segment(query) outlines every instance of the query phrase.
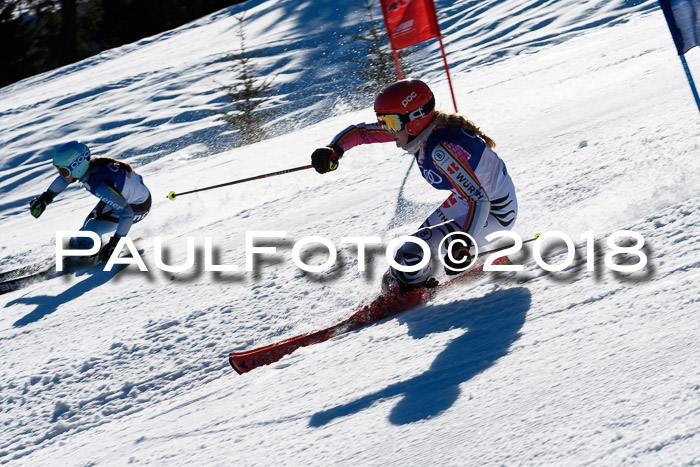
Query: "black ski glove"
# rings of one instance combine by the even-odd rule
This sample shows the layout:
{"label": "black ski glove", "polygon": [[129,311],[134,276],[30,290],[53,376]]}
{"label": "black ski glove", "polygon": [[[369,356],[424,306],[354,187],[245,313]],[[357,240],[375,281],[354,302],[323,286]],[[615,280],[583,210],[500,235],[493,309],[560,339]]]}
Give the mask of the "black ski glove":
{"label": "black ski glove", "polygon": [[98,261],[103,262],[107,261],[111,257],[114,252],[115,248],[121,237],[120,235],[114,234],[110,239],[107,244],[102,247],[98,254]]}
{"label": "black ski glove", "polygon": [[343,156],[344,151],[341,147],[337,145],[316,149],[312,154],[311,158],[313,167],[318,173],[323,174],[337,169],[339,164],[339,159]]}
{"label": "black ski glove", "polygon": [[31,200],[29,204],[30,206],[30,212],[33,217],[38,218],[43,213],[49,203],[50,204],[53,200],[55,194],[49,191],[47,191],[38,197]]}

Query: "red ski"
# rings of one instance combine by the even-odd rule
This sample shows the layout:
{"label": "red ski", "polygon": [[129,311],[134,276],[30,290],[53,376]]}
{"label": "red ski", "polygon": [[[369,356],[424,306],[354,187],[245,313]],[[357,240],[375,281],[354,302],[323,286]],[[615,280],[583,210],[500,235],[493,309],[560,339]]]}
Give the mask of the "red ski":
{"label": "red ski", "polygon": [[[283,341],[255,349],[241,352],[231,352],[228,360],[235,371],[242,374],[258,367],[276,362],[286,355],[290,354],[298,348],[326,341],[336,336],[355,330],[417,307],[425,303],[440,290],[450,286],[485,274],[482,264],[467,272],[440,284],[432,289],[420,288],[405,292],[393,292],[381,294],[368,305],[363,306],[358,309],[348,318],[333,326],[311,333],[290,338]],[[495,259],[492,264],[511,264],[506,256]]]}

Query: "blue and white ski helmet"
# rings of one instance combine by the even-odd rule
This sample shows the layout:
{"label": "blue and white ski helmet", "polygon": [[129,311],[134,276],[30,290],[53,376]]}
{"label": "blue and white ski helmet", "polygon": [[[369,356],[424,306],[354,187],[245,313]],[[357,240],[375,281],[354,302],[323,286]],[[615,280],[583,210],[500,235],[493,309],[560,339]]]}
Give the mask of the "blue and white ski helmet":
{"label": "blue and white ski helmet", "polygon": [[81,178],[87,171],[89,167],[90,153],[89,147],[85,144],[79,141],[71,141],[60,146],[53,155],[53,164],[58,168],[61,175],[67,178],[69,175],[77,179]]}

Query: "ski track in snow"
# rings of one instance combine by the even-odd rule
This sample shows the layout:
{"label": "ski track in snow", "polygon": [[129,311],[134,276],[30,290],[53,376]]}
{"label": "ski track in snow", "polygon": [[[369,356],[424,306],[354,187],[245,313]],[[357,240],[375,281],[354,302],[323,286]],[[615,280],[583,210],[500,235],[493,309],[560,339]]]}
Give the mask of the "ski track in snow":
{"label": "ski track in snow", "polygon": [[[133,163],[155,195],[152,213],[132,230],[151,272],[129,269],[108,281],[106,273],[57,278],[2,296],[0,343],[5,358],[0,373],[0,463],[31,465],[161,464],[460,465],[544,464],[569,465],[691,465],[699,462],[700,380],[697,310],[700,273],[699,119],[660,11],[654,1],[437,1],[461,110],[493,136],[516,184],[520,211],[515,230],[525,239],[537,232],[560,230],[572,236],[578,248],[574,263],[562,272],[548,274],[523,252],[524,272],[499,274],[465,287],[450,289],[425,306],[370,327],[298,351],[276,363],[239,377],[228,367],[227,352],[256,347],[332,324],[373,295],[385,266],[381,250],[374,251],[365,276],[358,272],[355,247],[339,244],[342,236],[380,235],[386,240],[413,230],[446,196],[426,185],[407,156],[388,144],[349,150],[337,172],[322,176],[306,171],[167,201],[164,194],[306,164],[311,151],[351,123],[373,120],[371,107],[351,112],[341,98],[353,84],[341,61],[354,53],[343,34],[358,26],[359,13],[335,2],[250,1],[250,50],[266,49],[260,70],[279,72],[278,104],[286,113],[270,127],[278,136],[248,147],[230,149],[231,137],[210,112],[223,101],[216,89],[226,78],[222,55],[231,51],[236,8],[226,9],[179,28],[0,89],[0,136],[5,154],[0,167],[1,270],[52,255],[55,230],[73,230],[95,202],[82,189],[68,188],[37,221],[26,213],[27,202],[46,188],[55,174],[48,163],[53,147],[78,136],[101,152]],[[280,253],[259,263],[256,273],[207,273],[202,270],[202,240],[212,236],[220,263],[245,265],[244,234],[251,230],[287,230],[287,239],[272,241]],[[649,263],[642,272],[615,274],[604,265],[607,237],[623,228],[642,234]],[[339,263],[325,274],[304,274],[291,263],[292,242],[308,235],[322,235],[339,246]],[[435,43],[419,46],[414,67],[434,86],[441,107],[451,106]],[[186,274],[155,271],[152,239],[163,237],[168,264],[184,264],[186,237],[196,237],[198,266]],[[581,234],[596,233],[595,271],[588,273]],[[551,264],[564,260],[561,244],[546,250]],[[697,49],[687,57],[697,77],[700,58]],[[324,262],[324,254],[315,252],[308,261]]]}

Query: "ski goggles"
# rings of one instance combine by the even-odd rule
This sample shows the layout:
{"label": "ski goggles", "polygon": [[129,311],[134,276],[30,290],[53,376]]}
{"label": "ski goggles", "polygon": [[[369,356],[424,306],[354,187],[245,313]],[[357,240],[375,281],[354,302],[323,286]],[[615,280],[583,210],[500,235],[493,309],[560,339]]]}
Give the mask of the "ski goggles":
{"label": "ski goggles", "polygon": [[376,114],[378,122],[385,131],[392,133],[398,132],[404,129],[407,123],[426,116],[435,108],[435,100],[433,96],[426,104],[406,114],[390,113],[386,114],[380,113]]}
{"label": "ski goggles", "polygon": [[72,176],[72,173],[70,168],[66,167],[61,167],[55,166],[59,173],[61,177],[66,178],[68,178]]}
{"label": "ski goggles", "polygon": [[408,121],[404,121],[407,115],[395,114],[377,114],[377,119],[383,130],[391,133],[395,133],[400,131],[404,129],[407,122]]}

